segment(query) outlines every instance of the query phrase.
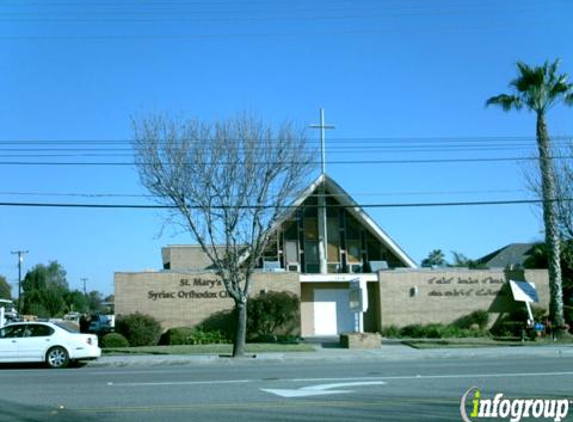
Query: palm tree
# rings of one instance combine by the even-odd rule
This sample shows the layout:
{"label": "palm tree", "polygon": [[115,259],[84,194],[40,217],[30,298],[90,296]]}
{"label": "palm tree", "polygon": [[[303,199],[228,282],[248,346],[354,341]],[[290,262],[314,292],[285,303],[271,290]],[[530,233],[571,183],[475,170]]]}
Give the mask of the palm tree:
{"label": "palm tree", "polygon": [[424,267],[442,267],[446,265],[445,254],[439,249],[435,249],[430,252],[427,258],[423,259],[421,266]]}
{"label": "palm tree", "polygon": [[543,214],[545,229],[545,239],[548,250],[548,264],[550,288],[550,318],[559,335],[563,334],[565,324],[563,310],[563,298],[560,256],[560,246],[555,191],[555,178],[551,153],[550,139],[546,122],[546,112],[555,105],[561,103],[568,105],[573,105],[573,85],[567,82],[568,74],[557,74],[560,60],[556,59],[553,63],[546,62],[541,66],[532,67],[522,62],[517,62],[518,74],[517,78],[510,82],[510,88],[514,90],[512,94],[502,94],[488,99],[486,105],[499,105],[505,111],[526,109],[536,113],[536,137],[539,154],[543,207]]}

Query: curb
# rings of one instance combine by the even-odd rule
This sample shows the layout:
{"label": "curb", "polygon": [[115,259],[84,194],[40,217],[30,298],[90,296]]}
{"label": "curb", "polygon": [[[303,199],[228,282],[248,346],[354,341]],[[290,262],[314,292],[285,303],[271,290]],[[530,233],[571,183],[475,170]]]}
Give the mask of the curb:
{"label": "curb", "polygon": [[318,346],[315,352],[269,353],[261,353],[243,358],[233,358],[229,356],[211,355],[133,355],[103,356],[97,360],[87,362],[88,367],[164,366],[169,365],[202,365],[209,364],[232,365],[267,363],[286,363],[291,362],[315,364],[319,361],[349,361],[356,362],[377,360],[382,361],[405,361],[449,359],[486,358],[509,358],[532,357],[559,358],[573,358],[573,345],[543,346],[521,346],[468,348],[452,349],[448,348],[440,349],[429,349],[421,350],[402,345],[391,345],[380,349],[360,350],[334,349],[324,349]]}

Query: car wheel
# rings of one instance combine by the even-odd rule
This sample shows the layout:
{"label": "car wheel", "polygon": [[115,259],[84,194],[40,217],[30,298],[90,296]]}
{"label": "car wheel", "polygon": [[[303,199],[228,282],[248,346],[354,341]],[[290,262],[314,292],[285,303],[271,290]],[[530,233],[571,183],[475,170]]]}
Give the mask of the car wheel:
{"label": "car wheel", "polygon": [[50,368],[63,368],[67,366],[69,362],[69,357],[67,351],[62,347],[57,346],[49,349],[46,355],[46,362]]}

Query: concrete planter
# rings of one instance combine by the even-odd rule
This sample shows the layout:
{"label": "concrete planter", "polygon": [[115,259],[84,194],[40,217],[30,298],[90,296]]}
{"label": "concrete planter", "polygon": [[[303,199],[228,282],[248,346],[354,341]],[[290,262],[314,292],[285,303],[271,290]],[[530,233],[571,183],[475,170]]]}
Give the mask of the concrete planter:
{"label": "concrete planter", "polygon": [[352,349],[377,349],[381,347],[381,342],[382,338],[379,333],[344,333],[340,335],[340,343],[343,348]]}

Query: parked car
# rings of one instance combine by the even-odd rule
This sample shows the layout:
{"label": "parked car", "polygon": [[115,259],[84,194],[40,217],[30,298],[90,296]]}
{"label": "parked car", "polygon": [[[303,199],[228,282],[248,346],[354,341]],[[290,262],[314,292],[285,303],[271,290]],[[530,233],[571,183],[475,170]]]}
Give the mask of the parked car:
{"label": "parked car", "polygon": [[4,308],[4,320],[0,322],[0,327],[10,322],[15,322],[19,321],[19,316],[16,310],[12,301],[3,299],[0,299],[0,307]]}
{"label": "parked car", "polygon": [[50,368],[62,368],[67,366],[71,361],[97,359],[101,356],[101,350],[98,346],[98,339],[96,335],[78,333],[63,325],[47,322],[27,322],[25,323],[11,323],[0,329],[0,363],[35,362],[45,362]]}
{"label": "parked car", "polygon": [[75,312],[69,312],[68,314],[64,315],[63,319],[67,321],[71,321],[79,324],[80,314],[81,313]]}
{"label": "parked car", "polygon": [[101,335],[106,334],[112,331],[112,327],[111,320],[109,316],[105,315],[97,314],[99,315],[91,315],[89,321],[89,325],[87,331],[88,333],[99,334]]}

